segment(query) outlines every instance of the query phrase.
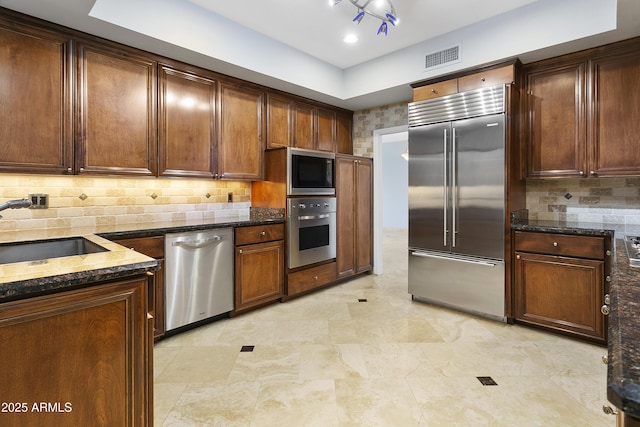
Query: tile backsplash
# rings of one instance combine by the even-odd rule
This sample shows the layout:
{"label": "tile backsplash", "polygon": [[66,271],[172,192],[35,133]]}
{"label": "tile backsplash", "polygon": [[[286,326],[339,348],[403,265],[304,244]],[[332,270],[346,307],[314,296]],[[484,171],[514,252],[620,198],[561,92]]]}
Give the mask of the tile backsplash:
{"label": "tile backsplash", "polygon": [[[50,229],[76,227],[81,228],[172,220],[189,220],[249,217],[251,186],[250,182],[241,182],[188,179],[108,177],[19,175],[3,174],[0,183],[0,202],[26,197],[31,193],[47,193],[49,197],[49,209],[12,209],[1,212],[0,231]],[[232,193],[232,202],[228,202],[228,193]]]}
{"label": "tile backsplash", "polygon": [[526,206],[529,212],[529,218],[543,220],[561,220],[617,224],[625,226],[626,232],[640,232],[640,178],[636,177],[628,178],[593,178],[569,179],[527,180]]}

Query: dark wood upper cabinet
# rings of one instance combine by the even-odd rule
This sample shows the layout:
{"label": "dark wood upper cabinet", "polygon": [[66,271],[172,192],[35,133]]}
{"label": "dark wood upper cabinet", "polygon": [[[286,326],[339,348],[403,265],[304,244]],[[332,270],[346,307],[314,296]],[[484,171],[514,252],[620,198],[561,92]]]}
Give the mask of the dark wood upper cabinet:
{"label": "dark wood upper cabinet", "polygon": [[217,93],[217,82],[214,77],[179,69],[173,66],[163,64],[159,65],[159,121],[158,126],[159,175],[212,178],[217,171],[214,154],[216,147],[215,109]]}
{"label": "dark wood upper cabinet", "polygon": [[528,173],[528,177],[567,176],[582,176],[586,167],[586,143],[585,134],[586,130],[585,113],[585,61],[533,69],[527,73],[526,78],[528,109]]}
{"label": "dark wood upper cabinet", "polygon": [[599,56],[590,61],[590,78],[591,86],[589,90],[592,98],[588,108],[588,144],[590,148],[591,168],[590,173],[597,176],[640,175],[640,145],[639,141],[640,129],[640,51],[640,39],[634,39],[635,43],[619,52]]}
{"label": "dark wood upper cabinet", "polygon": [[250,179],[259,180],[263,179],[264,169],[264,151],[265,147],[263,134],[264,122],[263,117],[264,101],[265,95],[263,90],[250,85],[239,85],[223,81],[220,86],[220,135],[218,147],[218,168],[219,178],[246,180]]}
{"label": "dark wood upper cabinet", "polygon": [[316,148],[314,130],[315,132],[315,108],[313,105],[301,103],[296,103],[295,108],[295,121],[294,146],[298,148],[308,149],[312,150]]}
{"label": "dark wood upper cabinet", "polygon": [[17,26],[10,18],[0,17],[0,116],[2,124],[0,128],[0,170],[10,172],[19,172],[60,174],[72,172],[73,163],[72,86],[72,68],[70,50],[71,42],[69,36],[27,26]]}
{"label": "dark wood upper cabinet", "polygon": [[640,52],[637,47],[640,39],[637,38],[526,65],[524,70],[526,90],[527,108],[526,130],[528,149],[527,176],[531,178],[558,177],[581,177],[640,176],[640,146],[637,142],[637,136],[640,132],[640,107],[637,101],[640,97]]}
{"label": "dark wood upper cabinet", "polygon": [[353,141],[352,136],[353,118],[353,114],[342,113],[338,113],[336,117],[336,149],[337,153],[348,154],[353,154]]}
{"label": "dark wood upper cabinet", "polygon": [[293,99],[269,92],[267,95],[267,148],[276,148],[293,146],[293,125],[295,109],[295,104]]}
{"label": "dark wood upper cabinet", "polygon": [[78,173],[105,174],[122,174],[140,176],[154,176],[157,172],[157,148],[156,63],[154,59],[142,56],[140,52],[126,49],[122,46],[112,48],[105,45],[79,43],[77,49],[77,84],[76,167]]}

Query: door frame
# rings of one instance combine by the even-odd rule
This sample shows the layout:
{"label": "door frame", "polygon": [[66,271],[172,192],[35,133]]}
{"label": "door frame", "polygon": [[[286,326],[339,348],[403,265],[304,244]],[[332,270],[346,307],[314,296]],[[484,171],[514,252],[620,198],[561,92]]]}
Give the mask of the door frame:
{"label": "door frame", "polygon": [[408,132],[408,125],[399,126],[374,130],[373,135],[373,172],[374,178],[373,193],[373,210],[374,208],[373,217],[373,274],[379,275],[383,273],[383,242],[382,209],[382,163],[381,159],[382,151],[383,137],[387,135],[398,134]]}

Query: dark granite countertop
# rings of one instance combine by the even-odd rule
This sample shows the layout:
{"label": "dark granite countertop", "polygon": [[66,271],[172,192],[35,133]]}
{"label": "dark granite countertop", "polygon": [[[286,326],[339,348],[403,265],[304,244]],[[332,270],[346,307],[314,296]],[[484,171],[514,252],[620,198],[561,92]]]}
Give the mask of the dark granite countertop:
{"label": "dark granite countertop", "polygon": [[0,243],[10,243],[54,239],[81,236],[109,250],[99,253],[48,259],[43,261],[0,264],[0,303],[20,299],[87,286],[97,282],[102,282],[139,274],[158,269],[158,261],[117,244],[109,240],[155,236],[168,233],[194,231],[207,229],[284,223],[283,210],[258,209],[252,211],[250,216],[245,217],[204,220],[183,220],[148,222],[132,224],[115,224],[84,228],[18,231],[13,230],[0,232]]}
{"label": "dark granite countertop", "polygon": [[585,222],[528,220],[527,218],[513,218],[511,226],[512,230],[529,231],[611,237],[614,249],[611,266],[612,280],[610,287],[610,312],[608,320],[608,356],[607,379],[607,397],[609,401],[628,415],[640,418],[640,267],[630,267],[624,244],[624,226],[617,224]]}

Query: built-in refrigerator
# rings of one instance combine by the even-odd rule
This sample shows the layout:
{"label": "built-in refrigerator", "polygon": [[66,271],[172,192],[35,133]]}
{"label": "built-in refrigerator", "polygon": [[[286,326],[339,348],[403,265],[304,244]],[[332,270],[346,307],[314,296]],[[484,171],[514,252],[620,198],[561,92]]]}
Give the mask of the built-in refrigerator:
{"label": "built-in refrigerator", "polygon": [[408,288],[413,298],[500,320],[505,321],[505,120],[506,86],[495,86],[409,104],[409,255]]}

